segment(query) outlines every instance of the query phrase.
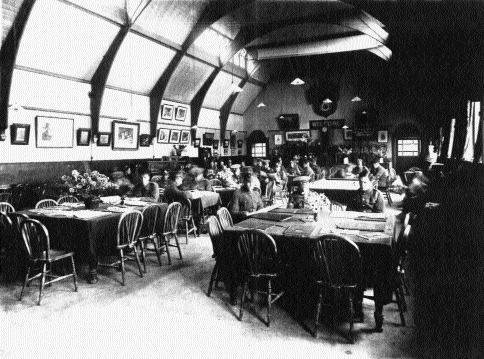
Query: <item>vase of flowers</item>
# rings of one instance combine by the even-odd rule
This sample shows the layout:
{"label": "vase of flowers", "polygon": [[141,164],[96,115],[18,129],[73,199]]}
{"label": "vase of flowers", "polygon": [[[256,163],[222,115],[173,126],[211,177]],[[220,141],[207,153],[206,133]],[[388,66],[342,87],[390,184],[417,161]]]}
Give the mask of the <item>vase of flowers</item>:
{"label": "vase of flowers", "polygon": [[115,184],[111,182],[107,176],[96,171],[89,172],[82,175],[76,170],[73,170],[71,175],[65,175],[61,177],[65,184],[69,189],[69,193],[76,196],[84,201],[86,208],[90,209],[98,207],[101,202],[99,196],[103,195],[107,190],[118,188]]}

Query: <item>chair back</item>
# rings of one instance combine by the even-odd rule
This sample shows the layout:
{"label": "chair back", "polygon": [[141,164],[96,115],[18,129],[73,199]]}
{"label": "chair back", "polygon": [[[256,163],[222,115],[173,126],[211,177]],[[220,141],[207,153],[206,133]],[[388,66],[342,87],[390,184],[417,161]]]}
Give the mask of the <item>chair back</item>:
{"label": "chair back", "polygon": [[36,220],[28,218],[30,219],[24,219],[21,224],[21,231],[24,247],[25,252],[29,260],[33,261],[38,260],[49,260],[50,245],[50,241],[49,234],[47,228],[43,224]]}
{"label": "chair back", "polygon": [[45,208],[55,206],[59,205],[58,204],[58,202],[52,199],[43,199],[36,204],[35,208],[37,209],[41,208]]}
{"label": "chair back", "polygon": [[180,219],[182,219],[186,220],[191,219],[192,213],[192,208],[190,199],[183,198],[181,199],[180,200],[181,208],[179,216]]}
{"label": "chair back", "polygon": [[4,241],[5,240],[9,240],[12,236],[14,227],[13,226],[12,221],[9,217],[5,212],[0,212],[0,240]]}
{"label": "chair back", "polygon": [[171,233],[176,233],[177,229],[178,220],[179,216],[182,206],[179,202],[172,202],[168,207],[166,212],[163,232],[166,234]]}
{"label": "chair back", "polygon": [[136,210],[131,210],[122,214],[120,219],[118,223],[117,238],[117,248],[131,247],[135,245],[138,240],[142,226],[143,222],[143,217],[142,213]]}
{"label": "chair back", "polygon": [[159,211],[160,209],[158,205],[149,205],[142,210],[143,222],[140,234],[140,238],[144,238],[151,237],[156,235],[157,226]]}
{"label": "chair back", "polygon": [[220,222],[216,216],[213,215],[209,217],[207,221],[208,225],[208,230],[209,234],[212,244],[214,255],[215,258],[219,258],[221,253],[221,248],[223,237],[223,230],[222,226]]}
{"label": "chair back", "polygon": [[402,266],[404,262],[408,252],[408,245],[412,227],[411,225],[406,225],[396,244],[396,256],[397,264],[400,268]]}
{"label": "chair back", "polygon": [[361,273],[362,261],[358,246],[352,241],[342,236],[334,234],[328,234],[315,239],[313,243],[313,276],[316,281],[320,281],[334,287],[343,286],[353,286],[357,285]]}
{"label": "chair back", "polygon": [[242,270],[248,274],[253,276],[274,274],[277,262],[277,247],[273,238],[268,234],[260,230],[254,229],[240,232],[237,243],[242,265]]}
{"label": "chair back", "polygon": [[218,179],[210,179],[209,182],[212,187],[215,186],[222,186],[222,182]]}
{"label": "chair back", "polygon": [[6,202],[0,202],[0,212],[9,213],[15,212],[15,209],[10,203]]}
{"label": "chair back", "polygon": [[67,203],[77,203],[80,201],[77,198],[71,195],[65,195],[60,197],[57,202],[58,204]]}
{"label": "chair back", "polygon": [[3,202],[12,203],[12,194],[10,193],[0,193],[0,202]]}
{"label": "chair back", "polygon": [[226,207],[221,207],[217,212],[217,216],[222,228],[225,229],[231,227],[233,227],[233,221],[232,217],[230,213]]}
{"label": "chair back", "polygon": [[8,215],[12,220],[13,227],[17,230],[20,235],[21,233],[21,224],[25,219],[29,219],[29,217],[25,214],[14,212],[13,213],[9,213]]}

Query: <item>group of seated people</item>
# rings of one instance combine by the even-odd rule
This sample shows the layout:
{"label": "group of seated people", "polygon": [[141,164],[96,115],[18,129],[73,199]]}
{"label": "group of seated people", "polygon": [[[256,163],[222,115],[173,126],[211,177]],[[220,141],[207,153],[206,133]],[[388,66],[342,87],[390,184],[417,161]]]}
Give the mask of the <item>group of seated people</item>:
{"label": "group of seated people", "polygon": [[[132,174],[130,167],[126,166],[125,171],[113,176],[113,182],[119,186],[123,196],[139,198],[146,201],[164,201],[169,202],[179,201],[183,198],[190,198],[189,191],[197,190],[202,191],[212,191],[211,179],[219,179],[223,187],[231,187],[236,189],[229,204],[229,209],[236,220],[246,217],[247,213],[261,208],[262,204],[261,193],[276,193],[285,189],[290,175],[310,179],[306,182],[311,182],[323,171],[317,163],[316,157],[311,159],[294,156],[286,168],[281,157],[275,158],[271,161],[257,158],[253,160],[252,166],[247,166],[243,163],[239,164],[232,164],[231,160],[219,160],[217,164],[213,159],[205,169],[190,164],[171,172],[164,170],[161,175],[156,177],[156,182],[151,180],[149,171],[138,171],[138,176]],[[344,166],[342,178],[358,178],[360,185],[358,196],[347,206],[352,209],[379,212],[384,212],[384,203],[382,193],[377,189],[381,184],[386,183],[387,172],[378,161],[371,162],[371,170],[364,166],[362,161],[358,160],[356,166]],[[299,190],[299,194],[303,194],[308,191],[302,185]],[[162,198],[160,198],[160,188],[164,189]]]}

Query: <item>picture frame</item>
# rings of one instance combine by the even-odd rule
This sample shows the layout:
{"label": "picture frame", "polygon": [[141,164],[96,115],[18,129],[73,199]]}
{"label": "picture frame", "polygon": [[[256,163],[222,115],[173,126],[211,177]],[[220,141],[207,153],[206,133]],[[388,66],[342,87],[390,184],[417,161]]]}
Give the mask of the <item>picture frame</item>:
{"label": "picture frame", "polygon": [[281,134],[275,134],[274,137],[274,144],[277,145],[282,145],[283,138]]}
{"label": "picture frame", "polygon": [[192,145],[196,148],[200,147],[201,141],[201,139],[199,138],[195,138],[194,143],[194,145]]}
{"label": "picture frame", "polygon": [[89,146],[91,139],[91,129],[87,128],[79,128],[77,131],[77,146]]}
{"label": "picture frame", "polygon": [[36,148],[70,148],[74,147],[74,119],[70,118],[66,118],[42,116],[36,116]]}
{"label": "picture frame", "polygon": [[228,148],[224,148],[223,151],[223,156],[229,156],[229,149]]}
{"label": "picture frame", "polygon": [[18,145],[28,145],[29,143],[30,131],[30,125],[24,124],[13,124],[10,126],[11,144]]}
{"label": "picture frame", "polygon": [[387,143],[388,141],[388,131],[384,130],[380,130],[379,132],[378,130],[378,143]]}
{"label": "picture frame", "polygon": [[187,107],[178,106],[177,108],[176,106],[175,116],[175,120],[180,121],[185,121],[187,112]]}
{"label": "picture frame", "polygon": [[203,141],[202,142],[203,146],[212,146],[214,139],[214,133],[204,133],[202,136]]}
{"label": "picture frame", "polygon": [[110,146],[111,144],[111,133],[107,132],[100,132],[98,133],[97,142],[97,146]]}
{"label": "picture frame", "polygon": [[180,142],[180,137],[181,131],[179,130],[171,130],[170,133],[170,138],[169,143],[174,143],[176,144]]}
{"label": "picture frame", "polygon": [[161,128],[159,130],[158,128],[157,141],[159,143],[169,143],[170,134],[170,130],[169,129]]}
{"label": "picture frame", "polygon": [[139,147],[139,132],[140,124],[122,121],[112,121],[112,150],[137,150]]}
{"label": "picture frame", "polygon": [[190,130],[181,130],[180,141],[179,143],[182,144],[188,144],[190,141]]}
{"label": "picture frame", "polygon": [[171,120],[173,119],[174,105],[164,104],[161,107],[161,119],[167,120]]}
{"label": "picture frame", "polygon": [[344,131],[343,136],[344,134],[344,140],[352,140],[353,138],[353,129],[349,128],[345,128]]}
{"label": "picture frame", "polygon": [[237,150],[236,148],[232,148],[231,150],[231,154],[232,156],[236,156]]}
{"label": "picture frame", "polygon": [[212,143],[213,149],[218,149],[219,147],[219,139],[214,139]]}
{"label": "picture frame", "polygon": [[238,149],[238,156],[242,156],[242,150],[240,149]]}
{"label": "picture frame", "polygon": [[230,148],[236,148],[237,144],[237,139],[235,134],[233,135],[231,135],[230,140]]}
{"label": "picture frame", "polygon": [[237,143],[237,148],[241,149],[243,146],[243,140],[238,140]]}
{"label": "picture frame", "polygon": [[286,141],[291,142],[300,141],[307,142],[310,137],[310,135],[309,130],[299,130],[297,131],[289,131],[285,133],[285,139]]}
{"label": "picture frame", "polygon": [[139,140],[139,146],[142,147],[149,147],[151,145],[150,136],[149,134],[141,134]]}
{"label": "picture frame", "polygon": [[224,139],[226,140],[223,140],[223,148],[229,148],[229,144],[230,144],[228,139]]}

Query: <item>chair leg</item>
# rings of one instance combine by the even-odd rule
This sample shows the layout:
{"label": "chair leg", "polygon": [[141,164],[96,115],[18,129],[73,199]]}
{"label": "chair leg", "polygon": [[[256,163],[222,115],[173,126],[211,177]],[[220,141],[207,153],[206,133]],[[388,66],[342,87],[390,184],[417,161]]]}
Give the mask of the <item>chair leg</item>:
{"label": "chair leg", "polygon": [[181,260],[183,260],[183,259],[180,246],[179,243],[179,241],[176,234],[174,234],[174,236],[176,244],[179,254]]}
{"label": "chair leg", "polygon": [[402,302],[402,298],[403,294],[400,290],[400,288],[397,288],[395,291],[397,301],[397,305],[400,313],[401,323],[402,326],[406,326],[403,307]]}
{"label": "chair leg", "polygon": [[210,297],[212,290],[213,284],[217,275],[218,269],[218,262],[216,262],[211,275],[208,291],[207,296]]}
{"label": "chair leg", "polygon": [[158,238],[154,238],[153,241],[153,243],[158,260],[160,266],[162,266],[161,258],[160,247],[158,245]]}
{"label": "chair leg", "polygon": [[45,280],[47,264],[45,262],[42,266],[42,273],[40,282],[39,291],[38,305],[42,304],[41,303],[41,296],[42,298],[43,291],[45,284]]}
{"label": "chair leg", "polygon": [[143,265],[143,269],[144,273],[147,273],[146,264],[146,251],[145,247],[144,240],[142,240],[139,242],[140,246],[141,254]]}
{"label": "chair leg", "polygon": [[168,260],[168,264],[170,265],[172,264],[171,259],[171,257],[169,249],[169,244],[170,240],[169,236],[163,236],[162,239],[164,242],[164,246],[165,244]]}
{"label": "chair leg", "polygon": [[197,238],[197,228],[194,221],[193,216],[191,219],[193,231],[194,238]]}
{"label": "chair leg", "polygon": [[350,289],[349,296],[349,319],[350,323],[349,336],[349,340],[352,345],[354,342],[353,336],[354,320],[354,316],[353,297],[353,293]]}
{"label": "chair leg", "polygon": [[72,271],[73,279],[75,290],[76,293],[78,291],[77,278],[77,274],[75,266],[74,258],[71,256]]}
{"label": "chair leg", "polygon": [[188,221],[189,220],[185,220],[185,224],[186,244],[188,244],[189,227]]}
{"label": "chair leg", "polygon": [[272,300],[272,285],[271,280],[269,277],[268,284],[268,298],[267,316],[267,326],[270,327],[271,318]]}
{"label": "chair leg", "polygon": [[319,291],[318,300],[316,308],[315,322],[314,329],[313,334],[312,332],[313,337],[317,338],[317,336],[319,324],[321,312],[322,303],[323,293],[322,294],[323,290],[321,286],[319,289]]}
{"label": "chair leg", "polygon": [[137,250],[136,245],[132,248],[134,249],[135,257],[136,262],[139,270],[140,276],[141,277],[143,277],[143,271],[141,267],[141,264],[139,254]]}
{"label": "chair leg", "polygon": [[248,282],[246,281],[244,281],[244,283],[241,296],[240,303],[239,317],[239,321],[241,321],[243,317],[243,310],[245,301],[246,291],[248,288]]}
{"label": "chair leg", "polygon": [[387,191],[387,195],[388,203],[390,206],[393,206],[393,202],[389,191]]}
{"label": "chair leg", "polygon": [[125,286],[125,269],[124,256],[123,251],[124,250],[120,249],[120,263],[122,274],[122,285]]}
{"label": "chair leg", "polygon": [[403,286],[406,295],[410,295],[409,284],[409,283],[404,271],[402,269],[402,273],[401,271],[400,275]]}
{"label": "chair leg", "polygon": [[29,264],[26,271],[25,279],[22,288],[19,300],[20,301],[22,300],[23,294],[26,286],[27,286],[29,278],[31,267]]}

